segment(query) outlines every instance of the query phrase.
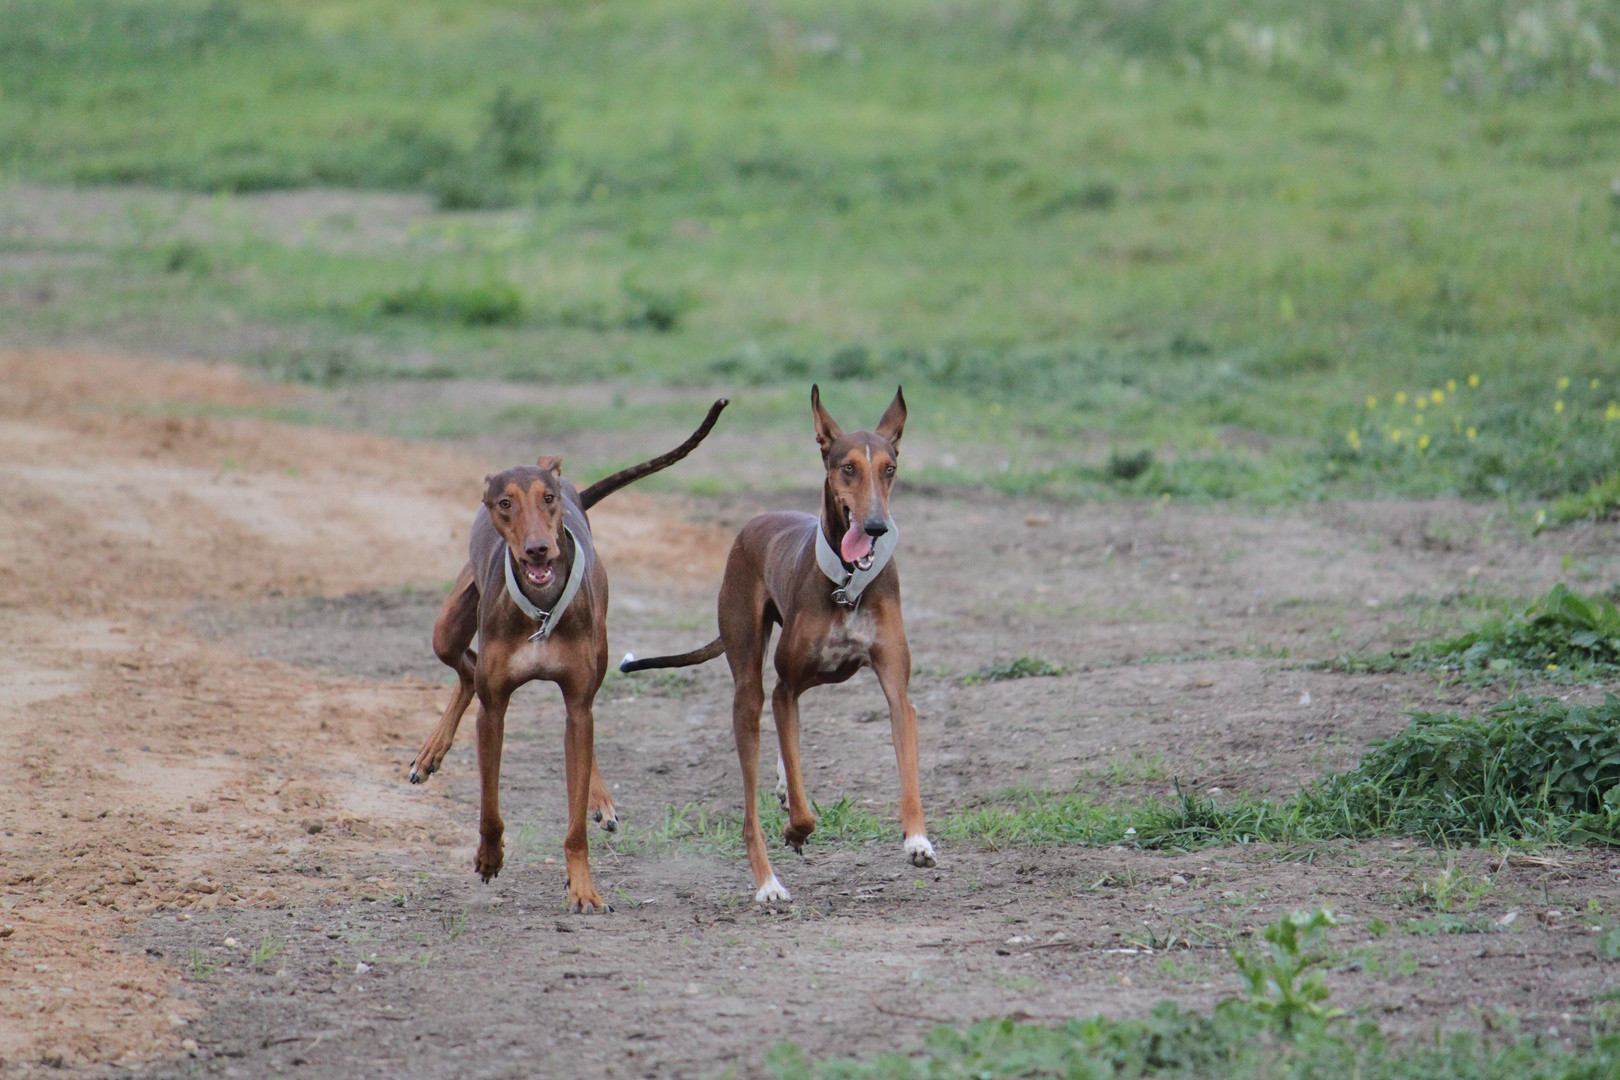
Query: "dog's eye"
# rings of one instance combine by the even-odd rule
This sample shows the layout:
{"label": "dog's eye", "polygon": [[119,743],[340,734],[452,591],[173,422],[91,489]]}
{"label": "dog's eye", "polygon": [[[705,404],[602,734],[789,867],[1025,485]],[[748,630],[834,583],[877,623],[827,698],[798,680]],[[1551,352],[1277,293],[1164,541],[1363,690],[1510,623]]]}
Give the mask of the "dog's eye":
{"label": "dog's eye", "polygon": [[512,506],[512,502],[510,498],[502,498],[498,503],[499,508],[503,510],[510,510]]}
{"label": "dog's eye", "polygon": [[856,471],[855,465],[852,463],[845,463],[842,467],[842,472],[846,475],[854,475]]}
{"label": "dog's eye", "polygon": [[547,504],[552,504],[555,500],[555,496],[549,493],[544,496],[544,502]]}
{"label": "dog's eye", "polygon": [[885,474],[888,477],[893,477],[896,473],[896,467],[892,465],[886,467]]}

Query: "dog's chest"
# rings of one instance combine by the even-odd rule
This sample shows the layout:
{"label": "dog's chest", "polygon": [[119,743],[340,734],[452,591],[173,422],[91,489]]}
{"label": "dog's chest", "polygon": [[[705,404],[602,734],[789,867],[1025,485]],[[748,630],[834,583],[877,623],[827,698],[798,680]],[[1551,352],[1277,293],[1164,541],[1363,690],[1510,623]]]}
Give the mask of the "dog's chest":
{"label": "dog's chest", "polygon": [[858,610],[832,621],[816,649],[817,667],[823,671],[834,671],[858,664],[869,662],[871,648],[876,637],[876,624],[874,619],[864,612]]}

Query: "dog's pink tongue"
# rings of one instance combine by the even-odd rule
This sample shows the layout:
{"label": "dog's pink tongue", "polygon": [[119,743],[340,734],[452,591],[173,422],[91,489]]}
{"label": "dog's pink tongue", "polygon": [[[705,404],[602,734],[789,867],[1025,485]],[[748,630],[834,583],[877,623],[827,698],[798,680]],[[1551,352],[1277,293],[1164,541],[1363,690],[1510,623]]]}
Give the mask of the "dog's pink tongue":
{"label": "dog's pink tongue", "polygon": [[846,562],[853,563],[871,554],[873,549],[873,538],[865,533],[857,524],[853,524],[842,539],[840,550],[842,559]]}

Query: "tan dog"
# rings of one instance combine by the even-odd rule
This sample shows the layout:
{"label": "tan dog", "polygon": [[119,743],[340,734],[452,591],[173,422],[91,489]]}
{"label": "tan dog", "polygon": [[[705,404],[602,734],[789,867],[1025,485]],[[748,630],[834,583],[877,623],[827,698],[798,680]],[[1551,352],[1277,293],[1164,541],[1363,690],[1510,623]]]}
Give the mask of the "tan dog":
{"label": "tan dog", "polygon": [[747,522],[731,549],[718,597],[719,638],[697,651],[677,656],[624,661],[621,671],[692,665],[726,654],[734,677],[733,728],[743,774],[745,843],[759,902],[792,899],[770,866],[756,804],[764,657],[774,625],[783,627],[774,658],[778,679],[771,701],[779,739],[779,790],[790,816],[782,835],[798,851],[816,826],[801,776],[798,698],[810,687],[847,681],[864,665],[874,669],[887,700],[901,784],[900,812],[905,852],[916,867],[935,866],[934,850],[926,835],[919,790],[916,714],[907,697],[911,662],[902,619],[899,574],[891,558],[897,534],[887,506],[907,411],[899,390],[874,431],[846,434],[821,406],[818,387],[812,387],[811,401],[815,432],[826,472],[820,517],[794,512],[766,513]]}
{"label": "tan dog", "polygon": [[[472,528],[469,563],[462,569],[437,618],[432,639],[436,655],[460,675],[459,689],[411,765],[410,782],[419,784],[439,768],[454,739],[462,715],[476,693],[481,704],[476,724],[481,789],[480,836],[474,867],[486,883],[502,869],[504,824],[499,811],[499,780],[505,713],[513,691],[536,678],[557,683],[566,707],[565,762],[570,825],[564,842],[569,906],[574,912],[610,910],[592,885],[586,829],[587,812],[611,832],[618,825],[614,806],[595,762],[593,701],[607,670],[608,577],[593,544],[586,511],[609,493],[683,458],[704,439],[728,401],[717,400],[700,428],[677,449],[597,482],[580,494],[561,474],[561,459],[541,456],[536,466],[517,466],[486,478],[486,489]],[[475,634],[480,638],[480,651],[470,649]]]}

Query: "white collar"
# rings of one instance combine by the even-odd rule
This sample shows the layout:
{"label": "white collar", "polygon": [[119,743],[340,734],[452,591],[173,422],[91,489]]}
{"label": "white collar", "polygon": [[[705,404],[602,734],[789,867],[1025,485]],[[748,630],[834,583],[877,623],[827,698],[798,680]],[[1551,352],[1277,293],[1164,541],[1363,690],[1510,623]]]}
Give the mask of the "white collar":
{"label": "white collar", "polygon": [[541,611],[522,591],[516,577],[510,547],[503,542],[502,546],[505,552],[505,571],[506,589],[510,598],[527,617],[538,624],[540,628],[527,639],[532,642],[547,637],[566,611],[581,586],[585,573],[584,565],[586,561],[585,548],[575,537],[572,530],[564,526],[565,531],[573,542],[574,552],[569,574],[560,597],[550,612]]}
{"label": "white collar", "polygon": [[855,608],[864,590],[888,564],[898,544],[898,529],[892,522],[888,531],[875,539],[873,557],[869,568],[848,570],[839,555],[833,550],[818,519],[816,527],[816,556],[819,568],[836,586],[831,598],[841,606]]}

